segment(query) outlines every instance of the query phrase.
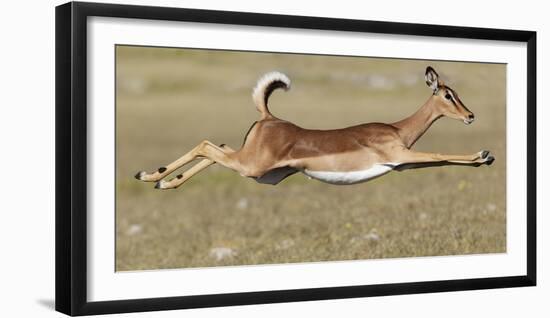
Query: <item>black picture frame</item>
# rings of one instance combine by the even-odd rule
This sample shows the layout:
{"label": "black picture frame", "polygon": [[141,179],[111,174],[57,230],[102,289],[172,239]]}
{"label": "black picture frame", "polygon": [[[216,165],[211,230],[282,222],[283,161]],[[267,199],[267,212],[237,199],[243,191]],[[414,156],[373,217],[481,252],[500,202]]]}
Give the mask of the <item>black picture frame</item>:
{"label": "black picture frame", "polygon": [[[69,315],[85,315],[255,304],[391,295],[527,286],[536,286],[536,32],[511,30],[356,20],[327,18],[159,7],[71,2],[56,7],[56,219],[56,288],[55,309]],[[186,296],[91,302],[87,301],[87,125],[87,18],[91,16],[209,23],[306,29],[346,31],[404,35],[525,42],[527,46],[527,256],[527,273],[523,276],[469,279],[305,289]]]}

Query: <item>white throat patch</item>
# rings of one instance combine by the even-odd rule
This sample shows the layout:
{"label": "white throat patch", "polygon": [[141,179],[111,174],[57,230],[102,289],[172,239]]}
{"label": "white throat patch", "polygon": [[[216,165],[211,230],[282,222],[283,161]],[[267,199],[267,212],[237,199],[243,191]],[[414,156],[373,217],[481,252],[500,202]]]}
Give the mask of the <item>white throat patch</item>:
{"label": "white throat patch", "polygon": [[323,182],[339,185],[354,184],[368,181],[375,178],[383,175],[389,172],[399,165],[398,163],[390,163],[375,164],[371,168],[364,170],[344,172],[324,171],[312,171],[306,169],[302,171],[305,175]]}

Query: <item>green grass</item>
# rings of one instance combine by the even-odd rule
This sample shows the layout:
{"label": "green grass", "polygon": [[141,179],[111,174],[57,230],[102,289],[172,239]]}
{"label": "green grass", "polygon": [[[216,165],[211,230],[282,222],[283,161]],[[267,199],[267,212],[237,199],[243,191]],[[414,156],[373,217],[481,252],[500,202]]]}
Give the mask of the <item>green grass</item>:
{"label": "green grass", "polygon": [[[505,66],[493,64],[271,54],[127,47],[117,47],[117,201],[116,270],[128,270],[278,263],[506,252]],[[273,114],[307,128],[336,128],[372,121],[387,122],[396,121],[415,111],[429,96],[430,92],[422,79],[426,65],[432,65],[460,95],[465,104],[476,114],[476,122],[470,126],[448,119],[438,121],[415,146],[417,150],[445,153],[471,153],[484,149],[491,150],[497,159],[491,167],[442,167],[391,173],[367,183],[349,186],[327,185],[297,173],[276,186],[258,184],[220,166],[212,166],[176,190],[166,191],[155,190],[152,183],[139,182],[132,178],[137,171],[154,169],[176,159],[204,139],[238,148],[248,128],[259,117],[249,96],[258,76],[270,70],[283,70],[294,83],[289,93],[276,92],[269,101]],[[211,253],[214,248],[230,248],[233,253],[219,259]]]}

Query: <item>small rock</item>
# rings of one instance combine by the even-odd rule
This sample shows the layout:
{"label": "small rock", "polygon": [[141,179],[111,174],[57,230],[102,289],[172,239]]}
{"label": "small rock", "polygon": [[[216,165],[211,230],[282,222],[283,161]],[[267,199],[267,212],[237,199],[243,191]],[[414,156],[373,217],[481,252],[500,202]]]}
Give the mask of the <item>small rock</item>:
{"label": "small rock", "polygon": [[488,211],[492,212],[496,211],[497,207],[496,204],[492,203],[488,203],[486,207]]}
{"label": "small rock", "polygon": [[370,232],[372,233],[369,233],[363,236],[363,238],[366,240],[373,241],[377,241],[381,238],[380,237],[378,234],[374,233]]}
{"label": "small rock", "polygon": [[249,204],[249,202],[247,198],[243,198],[239,199],[236,205],[237,208],[241,210],[244,210],[248,208]]}
{"label": "small rock", "polygon": [[286,239],[276,244],[275,249],[280,250],[284,250],[289,248],[295,245],[294,241],[291,239]]}
{"label": "small rock", "polygon": [[236,256],[236,252],[232,249],[227,247],[217,247],[210,249],[209,255],[217,261],[220,261],[227,258],[231,258],[235,256]]}
{"label": "small rock", "polygon": [[369,232],[369,233],[351,238],[350,243],[355,244],[353,243],[358,243],[366,241],[378,241],[380,240],[380,236],[377,233],[375,229],[374,229]]}
{"label": "small rock", "polygon": [[138,224],[133,224],[131,225],[130,225],[126,232],[127,235],[131,236],[136,235],[142,232],[142,226]]}

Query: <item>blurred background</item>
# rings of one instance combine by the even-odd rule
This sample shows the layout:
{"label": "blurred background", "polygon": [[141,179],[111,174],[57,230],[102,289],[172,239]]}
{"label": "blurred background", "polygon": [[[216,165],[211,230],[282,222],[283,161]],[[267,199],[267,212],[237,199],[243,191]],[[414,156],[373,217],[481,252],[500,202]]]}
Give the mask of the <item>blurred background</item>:
{"label": "blurred background", "polygon": [[[346,260],[379,258],[491,253],[506,252],[505,155],[506,65],[494,64],[329,56],[116,46],[116,271],[130,270]],[[221,166],[212,166],[175,190],[162,191],[154,189],[154,183],[142,183],[132,176],[140,170],[152,171],[180,157],[204,139],[238,149],[248,129],[259,117],[251,98],[251,91],[260,75],[273,70],[282,71],[290,77],[293,86],[289,92],[276,91],[270,99],[270,110],[276,116],[306,128],[324,129],[339,128],[367,122],[394,122],[413,113],[429,98],[431,92],[424,82],[424,72],[427,65],[434,67],[445,82],[457,92],[464,103],[477,117],[470,127],[451,119],[441,118],[414,146],[414,150],[444,153],[469,154],[484,149],[490,150],[497,159],[490,167],[441,167],[390,173],[367,183],[348,186],[328,185],[296,173],[276,186],[259,184]]]}

